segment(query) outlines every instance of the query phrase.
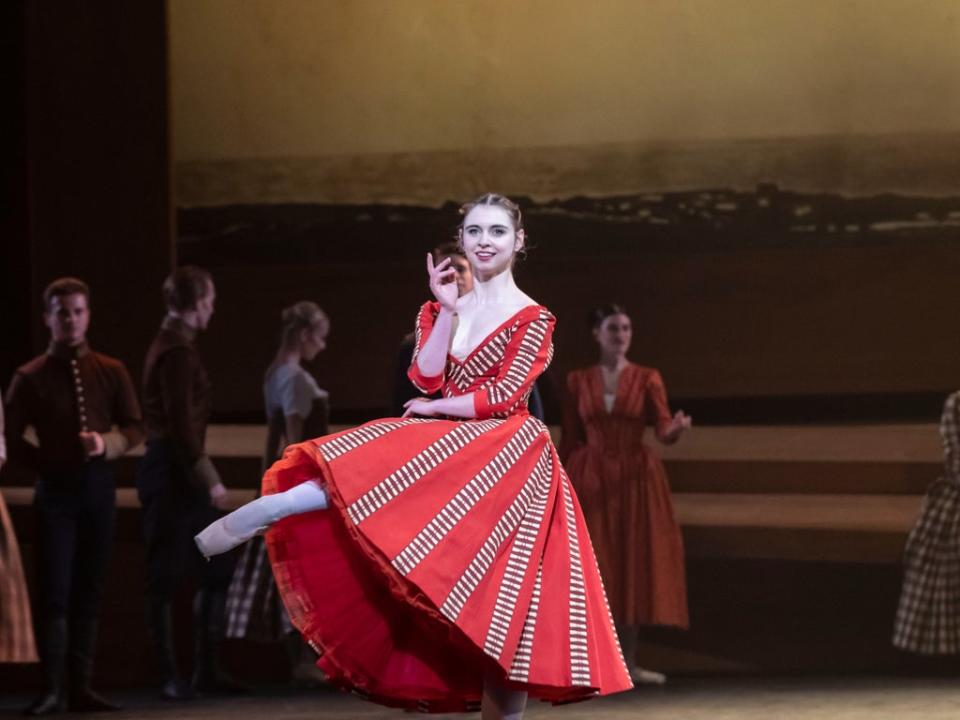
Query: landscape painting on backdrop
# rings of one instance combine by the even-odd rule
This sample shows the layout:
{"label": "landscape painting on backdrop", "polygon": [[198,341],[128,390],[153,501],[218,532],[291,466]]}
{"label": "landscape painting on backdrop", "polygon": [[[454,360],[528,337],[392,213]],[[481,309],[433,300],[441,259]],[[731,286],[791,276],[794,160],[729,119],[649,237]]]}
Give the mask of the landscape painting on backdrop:
{"label": "landscape painting on backdrop", "polygon": [[[554,311],[559,320],[555,374],[590,361],[593,351],[583,318],[590,306],[615,298],[635,314],[634,358],[665,370],[674,394],[708,414],[736,399],[761,414],[791,398],[852,397],[860,414],[927,413],[958,380],[960,334],[948,326],[960,264],[960,51],[937,26],[954,11],[950,3],[928,3],[912,14],[896,3],[882,19],[868,5],[813,3],[801,18],[798,9],[744,1],[742,19],[726,5],[690,1],[669,9],[607,1],[597,10],[607,34],[580,33],[573,20],[543,20],[503,6],[490,18],[483,3],[439,4],[428,1],[405,3],[406,18],[384,18],[396,11],[371,1],[319,15],[306,4],[293,4],[295,19],[261,2],[230,18],[172,2],[178,260],[209,266],[240,313],[266,329],[284,302],[313,297],[332,314],[334,331],[322,371],[343,407],[361,417],[386,405],[392,353],[425,295],[422,254],[455,233],[458,204],[491,189],[520,201],[533,248],[518,276],[525,289]],[[353,50],[315,49],[309,33],[329,37],[345,22],[381,52],[360,60]],[[504,40],[467,43],[473,31],[534,32],[539,23],[550,32],[519,51]],[[219,404],[239,416],[257,406],[255,388],[237,392],[243,359]],[[221,21],[231,29],[228,39],[200,47],[198,32]],[[224,349],[235,343],[226,319],[210,330]],[[698,50],[678,56],[666,37],[693,39]],[[581,50],[571,66],[564,40]],[[199,64],[208,72],[188,76],[184,69]],[[429,50],[419,42],[433,32]]]}

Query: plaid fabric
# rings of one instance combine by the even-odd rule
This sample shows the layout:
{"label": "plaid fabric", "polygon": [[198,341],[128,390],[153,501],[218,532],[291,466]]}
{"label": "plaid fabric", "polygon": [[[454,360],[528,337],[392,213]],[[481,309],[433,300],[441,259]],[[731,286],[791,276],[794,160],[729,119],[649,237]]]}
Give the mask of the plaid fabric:
{"label": "plaid fabric", "polygon": [[19,549],[9,515],[2,495],[0,495],[0,663],[19,663],[34,662],[38,660],[35,645],[28,593],[25,582]]}
{"label": "plaid fabric", "polygon": [[228,592],[226,606],[226,637],[251,639],[255,641],[272,642],[280,640],[293,629],[278,593],[270,566],[265,543],[262,537],[257,536],[246,544],[241,558],[236,567]]}
{"label": "plaid fabric", "polygon": [[944,447],[945,473],[927,489],[919,517],[908,538],[905,553],[904,580],[895,622],[893,644],[900,649],[925,654],[960,654],[960,415],[960,391],[949,396],[945,402],[940,429]]}

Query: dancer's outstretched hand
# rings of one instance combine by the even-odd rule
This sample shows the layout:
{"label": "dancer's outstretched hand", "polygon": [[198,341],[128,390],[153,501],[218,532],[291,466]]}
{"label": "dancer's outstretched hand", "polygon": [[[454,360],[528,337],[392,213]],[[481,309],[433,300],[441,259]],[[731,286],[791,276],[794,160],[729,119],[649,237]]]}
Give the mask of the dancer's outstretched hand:
{"label": "dancer's outstretched hand", "polygon": [[456,271],[451,265],[451,258],[446,258],[434,266],[433,254],[427,253],[427,267],[429,278],[429,286],[441,307],[454,312],[459,294],[456,278]]}
{"label": "dancer's outstretched hand", "polygon": [[224,512],[231,509],[228,491],[222,483],[218,483],[209,489],[211,505],[215,508]]}
{"label": "dancer's outstretched hand", "polygon": [[435,402],[427,398],[416,398],[408,401],[403,405],[406,409],[402,417],[420,416],[423,417],[433,417],[441,413],[433,406]]}
{"label": "dancer's outstretched hand", "polygon": [[666,436],[675,441],[684,431],[692,427],[692,418],[681,410],[676,412],[666,430]]}

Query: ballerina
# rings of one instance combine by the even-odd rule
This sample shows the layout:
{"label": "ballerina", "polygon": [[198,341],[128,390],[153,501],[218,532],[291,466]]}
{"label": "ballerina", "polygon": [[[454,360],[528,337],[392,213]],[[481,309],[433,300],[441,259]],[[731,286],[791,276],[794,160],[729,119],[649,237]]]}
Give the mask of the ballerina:
{"label": "ballerina", "polygon": [[459,298],[449,261],[426,260],[433,301],[422,305],[416,322],[416,347],[409,375],[424,394],[441,391],[440,399],[415,398],[407,403],[404,417],[374,421],[354,429],[295,445],[265,474],[262,496],[207,528],[196,539],[206,557],[227,550],[265,530],[274,574],[293,623],[321,655],[319,664],[331,681],[383,704],[436,712],[480,709],[484,720],[521,718],[528,695],[559,704],[631,688],[579,504],[544,424],[528,413],[527,402],[533,382],[551,361],[554,315],[516,287],[512,266],[526,239],[518,206],[503,196],[489,193],[463,206],[458,236],[475,278],[474,290]]}

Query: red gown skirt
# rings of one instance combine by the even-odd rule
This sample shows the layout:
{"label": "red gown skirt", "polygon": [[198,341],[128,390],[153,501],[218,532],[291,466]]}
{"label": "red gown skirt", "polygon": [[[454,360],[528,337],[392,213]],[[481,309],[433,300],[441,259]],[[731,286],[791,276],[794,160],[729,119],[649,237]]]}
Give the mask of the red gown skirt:
{"label": "red gown skirt", "polygon": [[292,446],[264,477],[263,492],[270,495],[314,478],[328,490],[332,509],[288,517],[271,528],[266,537],[275,577],[292,622],[321,655],[318,664],[333,682],[382,704],[436,712],[476,710],[485,677],[492,677],[547,701],[563,703],[631,688],[615,632],[581,509],[543,423],[523,413],[502,419],[458,421],[420,418],[379,420],[354,429]]}

